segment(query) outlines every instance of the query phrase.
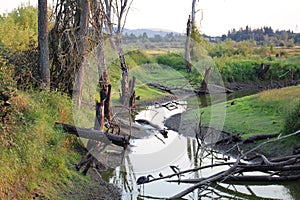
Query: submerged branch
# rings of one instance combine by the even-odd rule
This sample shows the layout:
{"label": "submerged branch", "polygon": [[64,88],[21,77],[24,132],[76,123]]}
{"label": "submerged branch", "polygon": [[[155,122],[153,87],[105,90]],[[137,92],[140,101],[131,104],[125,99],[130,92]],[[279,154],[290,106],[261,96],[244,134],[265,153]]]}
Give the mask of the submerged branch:
{"label": "submerged branch", "polygon": [[[279,135],[276,139],[269,140],[264,142],[257,146],[244,153],[240,152],[236,161],[228,170],[224,171],[218,173],[208,177],[195,180],[191,179],[192,180],[180,180],[180,182],[188,182],[190,183],[194,181],[194,185],[169,198],[172,199],[176,199],[181,198],[196,189],[201,187],[205,185],[209,185],[215,182],[238,181],[285,181],[298,180],[300,179],[300,175],[277,176],[275,177],[270,175],[268,176],[233,176],[236,174],[240,174],[244,170],[248,171],[257,171],[261,170],[270,171],[276,169],[276,171],[286,171],[299,170],[299,165],[286,165],[288,164],[292,164],[297,162],[298,155],[290,157],[286,157],[283,159],[278,158],[275,160],[268,160],[264,155],[259,155],[264,161],[265,165],[255,163],[256,165],[246,165],[241,163],[241,160],[246,158],[250,154],[261,148],[267,144],[300,134],[300,130],[295,132],[284,136]],[[249,166],[253,168],[250,170]]]}

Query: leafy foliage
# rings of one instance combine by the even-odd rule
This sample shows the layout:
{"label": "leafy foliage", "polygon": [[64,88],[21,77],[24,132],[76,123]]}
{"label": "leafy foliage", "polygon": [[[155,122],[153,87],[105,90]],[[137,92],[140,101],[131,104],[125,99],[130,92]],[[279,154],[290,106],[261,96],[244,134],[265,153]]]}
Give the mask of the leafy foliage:
{"label": "leafy foliage", "polygon": [[219,58],[214,58],[216,65],[220,72],[222,76],[224,81],[231,82],[254,82],[258,81],[257,73],[259,68],[262,63],[266,66],[268,61],[270,64],[270,70],[265,74],[264,79],[265,80],[284,81],[288,81],[299,80],[300,76],[300,59],[296,57],[289,59],[276,59],[269,62],[268,59],[264,59],[259,57],[247,58],[243,58],[237,59],[226,57]]}
{"label": "leafy foliage", "polygon": [[38,8],[28,5],[22,5],[10,13],[1,15],[0,18],[0,45],[5,45],[5,47],[14,50],[25,50],[32,41],[37,42],[38,30]]}
{"label": "leafy foliage", "polygon": [[1,78],[0,87],[0,119],[1,123],[5,124],[8,121],[12,111],[10,102],[12,98],[16,95],[16,87],[14,82],[12,78],[13,74],[13,70],[12,66],[8,65],[6,60],[5,60],[0,57],[0,80]]}
{"label": "leafy foliage", "polygon": [[169,66],[175,69],[175,70],[179,70],[181,71],[185,70],[185,59],[181,56],[177,54],[171,53],[170,54],[164,55],[158,55],[156,59],[158,64],[161,64]]}
{"label": "leafy foliage", "polygon": [[284,127],[284,133],[289,134],[297,131],[300,130],[300,99],[298,105],[295,106],[294,109],[291,110],[286,117]]}

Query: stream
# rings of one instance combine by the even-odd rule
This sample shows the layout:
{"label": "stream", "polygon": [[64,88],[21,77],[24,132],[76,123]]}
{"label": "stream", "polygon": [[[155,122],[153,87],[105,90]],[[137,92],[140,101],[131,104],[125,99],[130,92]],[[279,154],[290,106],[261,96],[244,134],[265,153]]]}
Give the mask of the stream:
{"label": "stream", "polygon": [[[169,166],[175,166],[183,170],[189,169],[218,162],[234,161],[234,159],[213,151],[208,151],[198,152],[197,142],[194,138],[186,137],[174,131],[168,130],[167,138],[157,131],[153,129],[153,134],[143,139],[131,139],[129,148],[122,158],[122,164],[101,174],[104,180],[117,186],[122,189],[122,199],[161,199],[170,197],[191,186],[190,184],[176,183],[168,183],[167,180],[177,180],[177,177],[156,181],[142,185],[137,185],[136,180],[141,176],[146,176],[150,174],[155,177],[170,175],[174,173]],[[222,183],[214,185],[202,191],[196,190],[184,197],[184,199],[212,199],[216,198],[221,199],[300,199],[300,185],[294,182],[282,185],[274,183],[264,184],[255,184],[235,185]],[[183,112],[187,109],[187,105],[186,101],[170,102],[170,105],[174,104],[174,108],[170,109],[158,105],[150,106],[138,113],[134,119],[145,119],[163,128],[165,119],[175,114]],[[211,169],[211,168],[184,175],[181,179],[206,177],[223,169],[227,169],[227,167],[218,167]]]}

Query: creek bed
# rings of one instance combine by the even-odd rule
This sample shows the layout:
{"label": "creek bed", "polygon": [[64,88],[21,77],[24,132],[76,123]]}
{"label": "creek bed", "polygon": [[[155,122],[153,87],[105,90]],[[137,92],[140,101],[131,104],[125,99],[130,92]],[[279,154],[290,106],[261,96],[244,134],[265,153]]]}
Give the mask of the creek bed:
{"label": "creek bed", "polygon": [[[159,174],[166,175],[173,174],[170,165],[177,166],[182,170],[190,169],[200,166],[211,164],[215,162],[235,161],[228,156],[211,151],[198,152],[197,142],[194,138],[181,135],[174,131],[169,130],[167,139],[157,131],[153,130],[154,134],[142,139],[135,139],[131,140],[131,144],[128,151],[123,156],[122,161],[119,166],[102,173],[102,177],[107,181],[116,185],[122,189],[122,199],[136,199],[140,198],[145,199],[168,198],[192,185],[187,184],[167,183],[167,179],[153,182],[140,186],[135,183],[138,177],[150,174],[159,178]],[[227,199],[231,198],[236,199],[300,199],[298,191],[300,191],[299,184],[293,182],[283,185],[272,183],[265,185],[258,184],[232,185],[222,183],[214,186],[214,188],[210,187],[203,191],[196,190],[185,197],[185,199],[199,199],[197,198],[205,199],[218,198]],[[136,115],[135,119],[144,119],[158,125],[163,128],[166,119],[175,114],[184,112],[187,108],[186,102],[176,102],[176,109],[170,110],[165,107],[159,106],[150,106],[140,112]],[[193,178],[206,177],[227,167],[219,168],[202,170],[191,174],[185,174],[184,179]]]}

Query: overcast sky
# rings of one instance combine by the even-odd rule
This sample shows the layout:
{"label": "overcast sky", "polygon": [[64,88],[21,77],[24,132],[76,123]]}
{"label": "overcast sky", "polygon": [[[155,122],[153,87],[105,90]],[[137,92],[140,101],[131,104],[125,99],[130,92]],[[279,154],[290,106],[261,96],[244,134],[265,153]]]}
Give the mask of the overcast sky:
{"label": "overcast sky", "polygon": [[[213,36],[227,34],[228,30],[235,29],[248,25],[252,28],[259,28],[263,26],[271,26],[274,30],[281,29],[289,29],[300,33],[300,0],[199,0],[196,8],[200,10],[197,14],[197,23],[202,33]],[[142,28],[162,29],[180,32],[185,32],[186,24],[188,16],[191,11],[192,0],[134,0],[132,6],[132,7],[127,19],[127,28],[135,29]],[[37,5],[37,0],[0,0],[1,4],[0,11],[1,13],[12,10],[22,3],[20,2],[30,2],[31,5]],[[48,2],[52,2],[52,0],[48,0]]]}

